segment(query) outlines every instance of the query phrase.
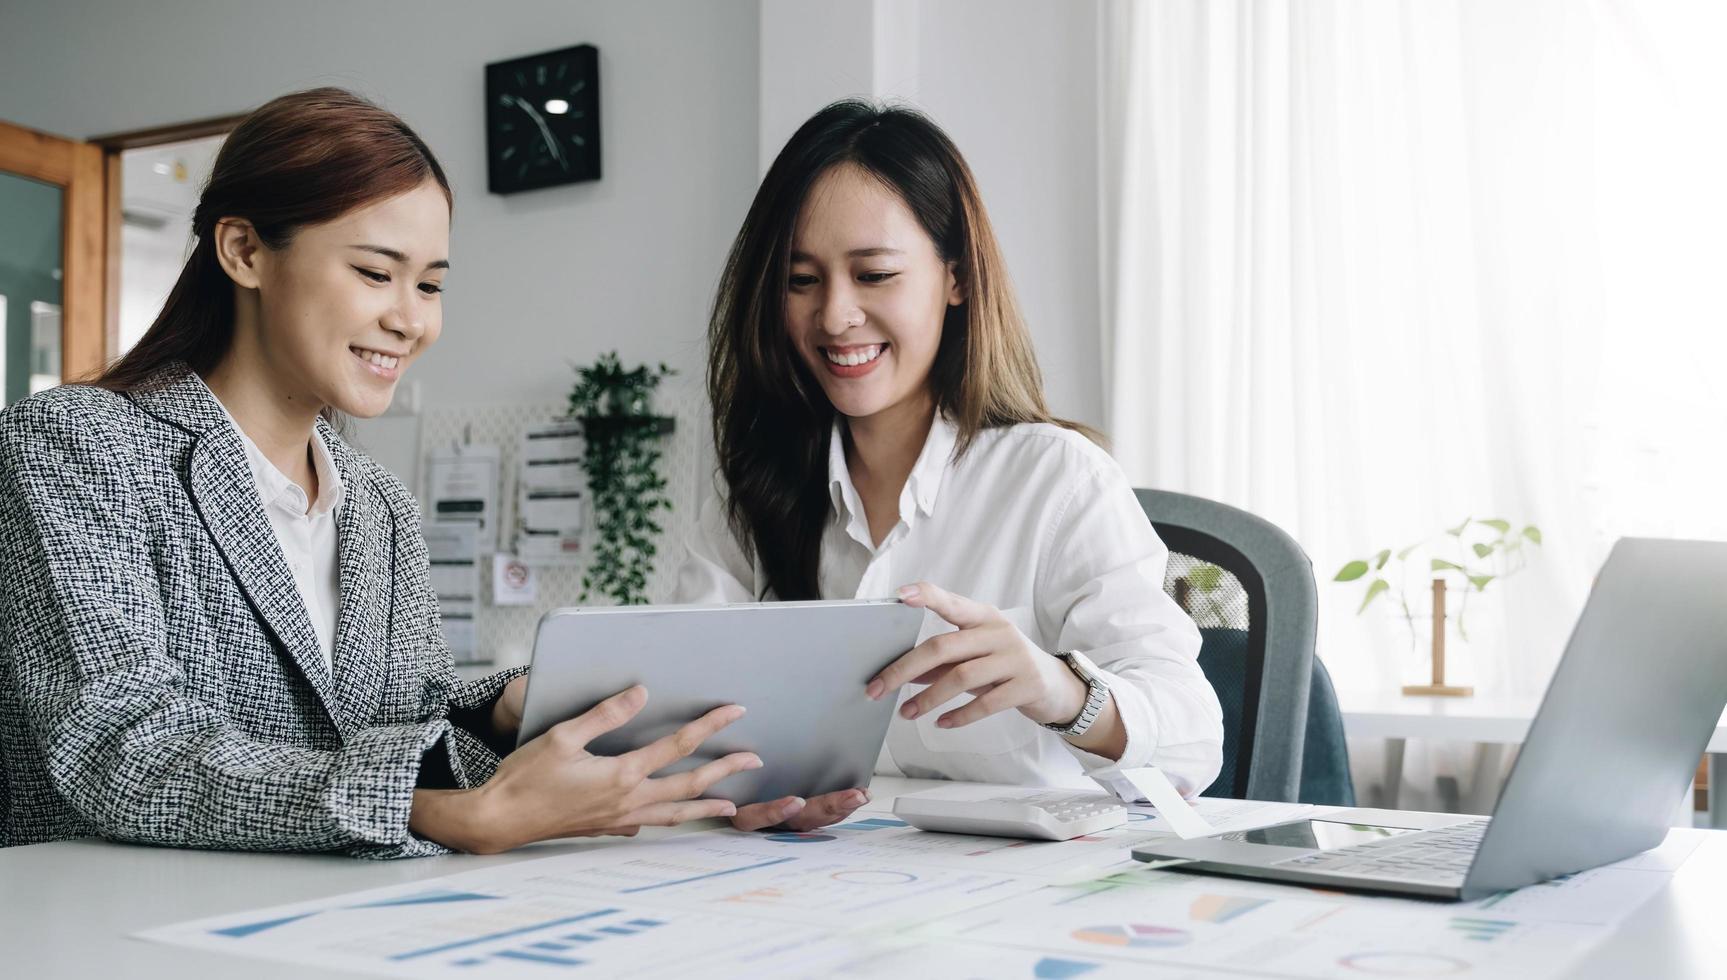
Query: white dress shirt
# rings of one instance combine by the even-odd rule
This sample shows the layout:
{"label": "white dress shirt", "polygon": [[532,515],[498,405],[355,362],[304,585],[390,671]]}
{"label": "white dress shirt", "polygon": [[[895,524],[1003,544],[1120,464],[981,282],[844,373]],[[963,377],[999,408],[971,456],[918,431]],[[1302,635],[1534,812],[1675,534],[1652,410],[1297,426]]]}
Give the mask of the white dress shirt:
{"label": "white dress shirt", "polygon": [[316,431],[310,441],[312,460],[318,483],[318,498],[310,503],[304,489],[280,471],[228,414],[229,420],[239,435],[265,511],[305,607],[327,668],[333,669],[333,647],[340,602],[340,585],[337,534],[335,515],[344,500],[345,488],[332,457]]}
{"label": "white dress shirt", "polygon": [[[939,414],[901,494],[898,524],[875,547],[860,497],[851,480],[837,424],[830,441],[829,478],[834,510],[821,542],[820,595],[830,598],[895,597],[900,586],[923,580],[997,607],[1042,651],[1082,651],[1102,669],[1127,733],[1126,751],[1118,762],[1084,751],[1012,709],[955,730],[935,727],[937,717],[970,699],[964,694],[910,722],[895,714],[877,766],[881,774],[1097,789],[1085,773],[1110,766],[1159,766],[1185,795],[1198,794],[1221,769],[1222,717],[1217,698],[1196,661],[1201,639],[1193,622],[1162,589],[1168,551],[1148,523],[1117,463],[1083,435],[1046,423],[983,430],[962,458],[953,459],[958,430]],[[759,566],[730,533],[719,500],[704,505],[679,574],[674,601],[708,603],[757,600],[766,585]],[[928,612],[918,641],[953,628]],[[924,688],[908,684],[900,694],[901,702]]]}

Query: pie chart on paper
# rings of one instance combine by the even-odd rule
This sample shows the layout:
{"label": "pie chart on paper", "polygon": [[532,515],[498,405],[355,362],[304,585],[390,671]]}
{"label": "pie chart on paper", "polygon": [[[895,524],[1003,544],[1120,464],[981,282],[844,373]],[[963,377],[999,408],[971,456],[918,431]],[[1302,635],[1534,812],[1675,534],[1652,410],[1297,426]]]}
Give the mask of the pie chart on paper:
{"label": "pie chart on paper", "polygon": [[1166,948],[1186,945],[1191,938],[1187,930],[1148,924],[1113,924],[1087,927],[1071,933],[1074,939],[1084,942],[1108,946],[1150,948]]}

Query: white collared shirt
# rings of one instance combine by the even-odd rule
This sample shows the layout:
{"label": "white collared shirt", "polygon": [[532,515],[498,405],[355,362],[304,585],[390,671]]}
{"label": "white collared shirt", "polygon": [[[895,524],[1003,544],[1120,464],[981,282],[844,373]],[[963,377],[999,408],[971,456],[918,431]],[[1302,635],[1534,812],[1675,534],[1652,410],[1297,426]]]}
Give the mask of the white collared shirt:
{"label": "white collared shirt", "polygon": [[[874,546],[861,499],[850,477],[837,424],[830,441],[829,470],[834,509],[822,541],[818,576],[821,595],[831,598],[893,597],[899,587],[922,579],[999,608],[1039,649],[1083,652],[1103,670],[1126,730],[1128,746],[1119,762],[1086,752],[1013,710],[957,729],[938,729],[935,718],[970,699],[966,694],[909,722],[895,714],[877,768],[883,774],[1095,789],[1086,772],[1110,766],[1160,766],[1183,794],[1194,795],[1209,785],[1221,768],[1222,716],[1217,697],[1196,662],[1201,640],[1196,626],[1162,589],[1169,551],[1152,529],[1115,460],[1081,434],[1045,423],[983,430],[963,457],[952,459],[958,430],[939,414],[899,498],[900,521]],[[766,587],[759,566],[730,533],[719,500],[708,500],[689,539],[673,602],[754,601]],[[952,628],[929,613],[918,641]],[[924,688],[907,684],[901,702]]]}
{"label": "white collared shirt", "polygon": [[340,598],[339,556],[335,515],[345,497],[345,487],[330,452],[315,430],[310,441],[312,460],[318,483],[318,499],[309,502],[304,489],[280,471],[229,414],[228,418],[241,439],[262,504],[313,627],[326,667],[333,670],[333,649]]}

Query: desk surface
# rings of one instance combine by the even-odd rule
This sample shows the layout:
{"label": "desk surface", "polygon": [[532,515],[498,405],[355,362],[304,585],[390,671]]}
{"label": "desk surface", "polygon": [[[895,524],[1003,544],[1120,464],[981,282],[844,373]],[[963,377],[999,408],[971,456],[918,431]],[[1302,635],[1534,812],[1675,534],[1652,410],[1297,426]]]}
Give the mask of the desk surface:
{"label": "desk surface", "polygon": [[[1542,699],[1538,698],[1404,696],[1397,692],[1338,694],[1346,733],[1353,738],[1414,738],[1518,744],[1524,741]],[[1705,751],[1712,753],[1727,753],[1727,713],[1723,715]]]}
{"label": "desk surface", "polygon": [[[39,978],[118,976],[180,980],[232,977],[242,972],[250,980],[286,980],[308,976],[308,968],[130,939],[140,929],[246,909],[299,901],[598,847],[626,846],[622,840],[545,844],[494,857],[459,855],[390,862],[365,862],[337,856],[226,853],[147,848],[88,839],[0,850],[0,947],[8,976]],[[1578,978],[1715,977],[1727,972],[1727,930],[1720,929],[1719,910],[1727,906],[1727,832],[1681,831],[1703,835],[1703,842],[1668,887],[1639,910],[1571,976]],[[880,777],[872,785],[873,809],[886,809],[894,795],[933,783]]]}

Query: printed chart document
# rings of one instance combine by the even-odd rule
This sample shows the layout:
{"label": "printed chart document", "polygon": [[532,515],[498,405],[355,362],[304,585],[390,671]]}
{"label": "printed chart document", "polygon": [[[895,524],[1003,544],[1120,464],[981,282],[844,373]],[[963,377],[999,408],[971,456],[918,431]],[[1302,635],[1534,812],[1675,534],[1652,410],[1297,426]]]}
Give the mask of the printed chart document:
{"label": "printed chart document", "polygon": [[1467,904],[1350,895],[1316,889],[1188,874],[1139,864],[1127,855],[1135,844],[1164,832],[1134,828],[1144,820],[1068,842],[1034,842],[922,832],[886,815],[874,814],[813,832],[696,832],[650,842],[628,842],[330,898],[210,918],[141,932],[144,939],[285,962],[388,976],[508,978],[587,973],[606,976],[827,977],[994,976],[1199,978],[1248,971],[1260,976],[1317,977],[1348,975],[1542,978],[1559,975],[1666,882],[1700,840],[1700,832],[1675,831],[1664,846],[1625,862]]}

